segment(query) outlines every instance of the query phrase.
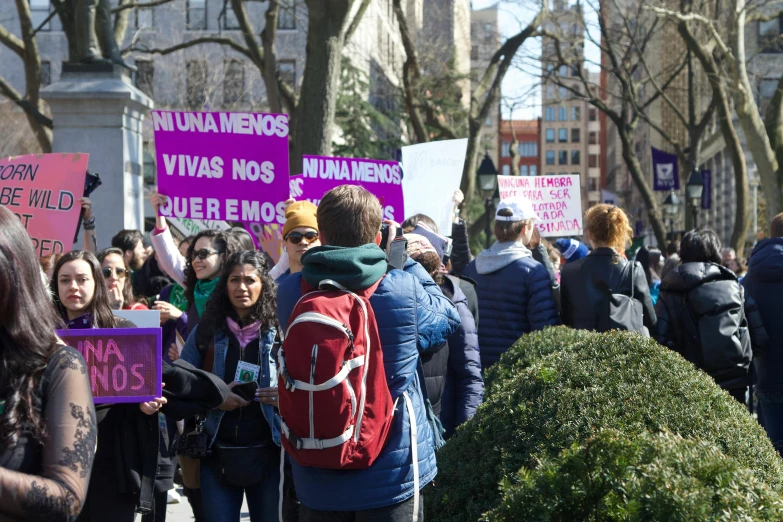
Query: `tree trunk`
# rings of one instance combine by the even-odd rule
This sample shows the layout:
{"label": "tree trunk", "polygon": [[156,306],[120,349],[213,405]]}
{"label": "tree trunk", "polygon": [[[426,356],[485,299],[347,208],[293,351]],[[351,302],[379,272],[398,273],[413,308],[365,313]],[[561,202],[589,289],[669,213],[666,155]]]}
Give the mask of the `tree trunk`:
{"label": "tree trunk", "polygon": [[647,208],[648,216],[658,243],[663,248],[666,244],[666,231],[661,216],[660,210],[653,192],[646,181],[640,164],[638,158],[634,152],[632,132],[628,128],[617,125],[616,124],[622,147],[622,155],[631,176],[633,180],[640,192]]}
{"label": "tree trunk", "polygon": [[467,213],[476,190],[476,167],[478,160],[481,129],[482,124],[471,117],[469,120],[469,126],[470,130],[461,184],[460,188],[464,195],[465,199],[462,208],[462,217],[467,220]]}
{"label": "tree trunk", "polygon": [[[282,103],[277,83],[278,79],[277,68],[277,62],[275,45],[276,31],[279,13],[279,2],[276,0],[270,0],[265,16],[265,26],[261,34],[261,39],[263,46],[264,65],[263,74],[267,95],[267,102],[272,113],[283,113]],[[291,86],[295,89],[295,85]]]}
{"label": "tree trunk", "polygon": [[765,125],[770,144],[774,151],[777,159],[778,167],[778,171],[776,174],[776,181],[783,188],[783,76],[780,77],[775,94],[769,104],[765,119]]}
{"label": "tree trunk", "polygon": [[[36,41],[33,35],[34,27],[32,26],[30,6],[27,0],[16,0],[17,9],[20,22],[21,34],[24,45],[25,97],[31,106],[39,113],[43,113],[42,103],[40,99],[41,77],[41,63]],[[29,123],[43,152],[47,153],[52,151],[52,142],[51,131],[44,126],[34,114],[24,111]]]}
{"label": "tree trunk", "polygon": [[299,174],[302,169],[302,154],[327,156],[331,154],[333,125],[336,108],[336,98],[341,70],[341,63],[345,32],[348,26],[352,2],[348,0],[307,0],[308,16],[308,29],[305,67],[299,101],[295,114],[296,125],[291,162],[292,174]]}

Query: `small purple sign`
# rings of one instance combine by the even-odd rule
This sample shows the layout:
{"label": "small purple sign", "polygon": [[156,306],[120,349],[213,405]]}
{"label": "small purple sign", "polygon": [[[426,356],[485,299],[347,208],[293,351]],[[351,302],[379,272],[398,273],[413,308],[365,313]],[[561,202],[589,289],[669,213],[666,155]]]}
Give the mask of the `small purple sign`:
{"label": "small purple sign", "polygon": [[108,403],[142,403],[162,396],[162,330],[158,328],[119,328],[115,329],[91,329],[57,330],[57,334],[70,346],[80,352],[87,364],[87,375],[95,404]]}
{"label": "small purple sign", "polygon": [[679,190],[680,186],[678,172],[678,158],[676,154],[667,153],[656,148],[652,147],[652,157],[654,180],[654,191],[660,191]]}
{"label": "small purple sign", "polygon": [[291,195],[299,199],[306,199],[317,205],[325,193],[339,185],[358,185],[364,187],[382,202],[383,218],[401,222],[404,218],[404,203],[402,187],[402,170],[400,164],[396,161],[312,156],[303,156],[303,175],[293,178],[291,184]]}
{"label": "small purple sign", "polygon": [[285,223],[284,202],[288,198],[289,168],[288,142],[289,124],[287,115],[253,113],[152,111],[157,163],[158,191],[169,198],[168,204],[160,209],[160,214],[167,217],[250,222]]}
{"label": "small purple sign", "polygon": [[702,170],[703,183],[703,191],[701,203],[701,208],[707,210],[711,208],[712,186],[712,181],[711,170]]}

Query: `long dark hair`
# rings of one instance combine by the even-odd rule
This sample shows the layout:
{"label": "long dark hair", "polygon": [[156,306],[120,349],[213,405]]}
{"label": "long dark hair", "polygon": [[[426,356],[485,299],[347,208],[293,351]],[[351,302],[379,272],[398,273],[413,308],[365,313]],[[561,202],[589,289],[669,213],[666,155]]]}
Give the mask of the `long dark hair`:
{"label": "long dark hair", "polygon": [[5,414],[0,416],[0,439],[6,444],[14,443],[23,429],[30,429],[34,438],[42,442],[47,431],[40,410],[36,408],[35,395],[47,363],[57,344],[56,329],[62,326],[49,297],[31,240],[18,218],[5,207],[0,206],[0,308],[0,374],[4,388],[0,394],[6,398]]}
{"label": "long dark hair", "polygon": [[[227,316],[241,324],[249,324],[255,321],[260,321],[264,330],[277,325],[276,296],[275,284],[268,272],[268,265],[265,257],[262,253],[255,251],[240,251],[229,257],[219,280],[206,305],[204,313],[199,323],[199,338],[204,339],[211,339],[218,330],[225,328]],[[247,264],[254,267],[262,283],[262,291],[250,314],[240,321],[229,298],[227,286],[229,277],[233,268]]]}
{"label": "long dark hair", "polygon": [[77,260],[83,260],[89,264],[95,284],[95,289],[93,299],[88,307],[92,313],[94,326],[100,328],[114,328],[116,324],[115,318],[112,312],[111,305],[105,280],[102,273],[102,268],[95,255],[88,251],[74,250],[64,255],[56,264],[50,284],[54,304],[56,309],[63,318],[67,317],[66,309],[60,300],[58,282],[59,271],[66,263]]}
{"label": "long dark hair", "polygon": [[130,271],[121,249],[116,247],[110,247],[102,250],[97,253],[97,259],[101,265],[106,257],[113,254],[118,255],[123,261],[123,266],[126,270],[125,281],[123,292],[123,307],[130,307],[137,302],[136,301],[133,291]]}
{"label": "long dark hair", "polygon": [[194,237],[188,247],[186,258],[186,265],[184,271],[184,294],[188,302],[189,307],[194,301],[194,289],[198,280],[195,272],[192,267],[192,255],[198,240],[205,237],[212,239],[212,247],[220,252],[224,259],[228,257],[229,253],[227,252],[228,248],[229,238],[225,233],[210,229],[207,229],[200,232]]}

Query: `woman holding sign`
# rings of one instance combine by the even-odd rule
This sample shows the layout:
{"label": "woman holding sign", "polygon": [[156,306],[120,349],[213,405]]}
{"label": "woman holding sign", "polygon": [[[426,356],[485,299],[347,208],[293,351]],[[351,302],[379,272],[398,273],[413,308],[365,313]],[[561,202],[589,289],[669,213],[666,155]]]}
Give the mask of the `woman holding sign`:
{"label": "woman holding sign", "polygon": [[77,351],[62,344],[54,333],[61,323],[49,299],[30,239],[19,219],[4,207],[0,206],[0,311],[0,520],[75,520],[84,505],[93,462],[97,431],[94,408],[84,360]]}
{"label": "woman holding sign", "polygon": [[[137,507],[142,503],[154,510],[153,501],[155,481],[170,482],[173,471],[170,460],[161,456],[159,449],[158,411],[167,402],[164,398],[138,404],[102,404],[96,407],[98,434],[94,465],[86,502],[79,521],[105,520],[133,522]],[[73,251],[64,255],[56,264],[51,283],[51,291],[55,306],[69,329],[108,328],[121,328],[136,327],[131,321],[113,316],[109,291],[97,258],[91,252]],[[165,510],[165,488],[161,508]],[[142,434],[152,434],[149,439]],[[154,466],[145,465],[150,460]]]}
{"label": "woman holding sign", "polygon": [[181,357],[198,368],[208,369],[228,383],[233,392],[219,409],[211,411],[205,425],[212,451],[211,455],[202,460],[200,468],[200,481],[206,519],[212,522],[239,522],[243,497],[247,497],[251,522],[277,521],[279,469],[280,422],[277,410],[277,389],[270,386],[277,380],[273,351],[276,334],[276,309],[274,283],[269,275],[265,255],[254,251],[243,251],[231,256],[211,295],[198,328],[190,334]]}

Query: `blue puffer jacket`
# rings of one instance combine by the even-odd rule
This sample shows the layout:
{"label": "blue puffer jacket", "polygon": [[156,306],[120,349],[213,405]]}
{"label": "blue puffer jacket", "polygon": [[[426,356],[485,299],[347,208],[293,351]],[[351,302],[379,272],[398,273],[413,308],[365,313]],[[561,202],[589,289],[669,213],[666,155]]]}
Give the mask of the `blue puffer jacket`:
{"label": "blue puffer jacket", "polygon": [[553,298],[550,278],[546,268],[531,257],[531,253],[522,243],[512,242],[495,243],[490,249],[483,252],[465,269],[465,276],[477,281],[476,290],[478,295],[481,320],[479,339],[482,369],[488,368],[524,334],[549,326],[559,324],[559,318]]}
{"label": "blue puffer jacket", "polygon": [[[380,455],[370,468],[359,470],[338,470],[300,466],[292,461],[295,486],[300,501],[310,509],[350,511],[374,509],[402,502],[414,496],[414,478],[412,462],[410,421],[402,394],[407,391],[412,401],[418,433],[418,452],[420,483],[422,488],[434,479],[437,472],[432,433],[427,421],[417,373],[418,350],[426,350],[444,343],[460,324],[457,311],[422,267],[410,260],[402,270],[393,270],[387,274],[370,300],[377,319],[384,357],[384,365],[387,381],[393,400],[397,401],[389,437]],[[301,293],[302,273],[296,273],[282,280],[278,289],[278,313],[282,324],[286,324]]]}
{"label": "blue puffer jacket", "polygon": [[769,392],[783,392],[783,325],[781,318],[781,295],[783,295],[783,238],[771,238],[758,243],[750,256],[748,271],[741,283],[757,305],[763,324],[769,336],[766,350],[761,357],[755,358],[753,362],[757,375],[757,386],[759,390]]}
{"label": "blue puffer jacket", "polygon": [[457,427],[471,418],[483,399],[484,385],[481,369],[478,335],[473,316],[468,307],[467,298],[462,290],[450,277],[445,277],[442,288],[445,294],[450,296],[460,316],[461,325],[449,338],[448,370],[446,374],[446,382],[443,394],[440,419],[445,430],[445,437],[451,436]]}

